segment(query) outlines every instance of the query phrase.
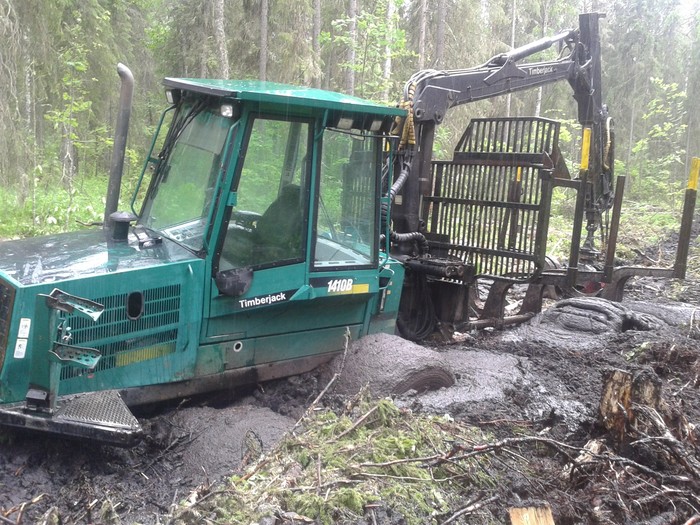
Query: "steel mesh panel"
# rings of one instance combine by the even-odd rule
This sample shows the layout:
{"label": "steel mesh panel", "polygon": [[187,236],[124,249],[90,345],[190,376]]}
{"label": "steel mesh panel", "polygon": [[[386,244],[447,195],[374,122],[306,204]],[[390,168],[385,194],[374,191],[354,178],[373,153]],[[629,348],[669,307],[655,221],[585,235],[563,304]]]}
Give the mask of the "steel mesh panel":
{"label": "steel mesh panel", "polygon": [[551,154],[558,138],[560,124],[556,120],[528,117],[516,117],[513,118],[473,119],[455,148],[455,152],[491,152],[532,153],[539,154],[543,152]]}
{"label": "steel mesh panel", "polygon": [[96,392],[83,394],[62,402],[60,407],[55,417],[58,420],[89,424],[95,424],[114,428],[135,429],[139,427],[138,421],[130,412],[118,392],[111,390]]}
{"label": "steel mesh panel", "polygon": [[559,123],[547,119],[529,118],[508,119],[476,119],[472,121],[457,146],[453,161],[433,161],[433,195],[423,198],[424,217],[432,246],[473,266],[477,276],[496,277],[517,280],[527,280],[543,267],[544,249],[548,222],[542,211],[547,212],[552,188],[548,185],[550,154],[558,139]]}

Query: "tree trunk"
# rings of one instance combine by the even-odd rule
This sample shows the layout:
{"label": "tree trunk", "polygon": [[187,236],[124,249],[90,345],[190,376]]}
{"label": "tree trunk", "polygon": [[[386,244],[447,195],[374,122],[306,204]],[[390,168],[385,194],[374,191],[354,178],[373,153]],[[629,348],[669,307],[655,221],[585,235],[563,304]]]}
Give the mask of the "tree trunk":
{"label": "tree trunk", "polygon": [[198,44],[200,57],[199,62],[199,78],[206,78],[210,76],[209,71],[209,61],[210,57],[209,50],[209,43],[211,35],[212,21],[214,14],[213,0],[209,0],[202,6],[202,28],[203,36],[201,40]]}
{"label": "tree trunk", "polygon": [[259,79],[263,81],[267,80],[267,69],[268,47],[268,18],[269,4],[268,0],[261,0],[260,29],[260,43],[259,66]]}
{"label": "tree trunk", "polygon": [[225,17],[224,0],[214,0],[214,18],[213,22],[215,30],[215,34],[219,57],[219,73],[221,78],[228,79],[230,75],[227,47],[227,42],[225,30]]}
{"label": "tree trunk", "polygon": [[[387,44],[385,48],[385,57],[383,73],[384,90],[383,93],[383,101],[388,102],[389,100],[390,81],[392,66],[392,50],[390,44]],[[387,28],[391,28],[393,25],[393,20],[395,8],[393,0],[388,0],[386,18]]]}
{"label": "tree trunk", "polygon": [[357,14],[357,0],[349,0],[348,15],[349,23],[348,30],[350,41],[347,52],[345,79],[345,89],[348,94],[354,94],[355,90],[355,70],[354,70],[356,58],[357,32],[356,18]]}
{"label": "tree trunk", "polygon": [[[549,2],[543,2],[542,7],[541,17],[542,22],[541,29],[541,37],[545,37],[548,29],[548,14],[550,9]],[[539,117],[541,112],[541,108],[543,95],[543,86],[540,86],[537,90],[535,107],[534,116]]]}
{"label": "tree trunk", "polygon": [[435,63],[435,69],[443,69],[445,60],[444,54],[445,52],[445,38],[446,16],[447,16],[446,9],[446,0],[438,0],[437,13],[437,29],[436,40]]}
{"label": "tree trunk", "polygon": [[72,139],[74,132],[72,126],[64,123],[61,127],[63,136],[61,147],[61,166],[62,170],[61,177],[68,194],[68,202],[64,210],[65,216],[64,231],[68,231],[70,226],[71,211],[74,195],[73,191],[75,175],[77,170],[76,161],[76,152],[74,143]]}
{"label": "tree trunk", "polygon": [[[33,75],[31,59],[25,56],[26,65],[25,66],[25,94],[24,107],[25,119],[25,128],[26,136],[30,137],[34,134],[33,129],[33,102],[32,98],[33,88]],[[19,195],[21,204],[23,204],[29,195],[30,181],[30,177],[24,169],[20,177],[21,182]],[[33,164],[36,165],[36,148],[32,148],[33,154]],[[27,50],[29,48],[26,34],[24,39]]]}
{"label": "tree trunk", "polygon": [[24,45],[22,32],[13,2],[0,0],[0,34],[2,38],[2,44],[0,48],[0,95],[0,182],[4,186],[12,185],[21,171],[21,156],[18,143],[20,139],[17,126],[21,119],[20,107],[21,93],[18,84],[18,75],[21,70],[22,52]]}
{"label": "tree trunk", "polygon": [[[516,0],[512,0],[511,13],[511,39],[510,44],[512,50],[515,46],[515,39],[516,17]],[[512,97],[511,93],[508,93],[506,101],[506,116],[510,117],[511,113],[511,109]]]}
{"label": "tree trunk", "polygon": [[321,48],[320,44],[321,24],[321,0],[314,0],[313,28],[312,33],[313,63],[314,72],[313,75],[313,85],[316,89],[321,87]]}
{"label": "tree trunk", "polygon": [[629,188],[631,189],[635,182],[632,178],[630,169],[631,167],[631,160],[634,143],[634,127],[636,116],[636,107],[637,75],[633,75],[633,84],[630,99],[632,102],[629,121],[629,135],[625,162],[626,170],[626,176],[629,182]]}
{"label": "tree trunk", "polygon": [[426,49],[425,51],[426,37],[427,15],[427,0],[421,0],[419,8],[420,9],[419,22],[419,30],[418,53],[418,69],[421,70],[425,68],[425,57]]}
{"label": "tree trunk", "polygon": [[601,400],[599,406],[600,421],[609,432],[611,437],[619,444],[628,442],[628,433],[631,428],[644,431],[650,430],[646,428],[638,428],[637,418],[638,406],[645,406],[658,410],[661,403],[661,382],[654,372],[649,370],[642,370],[635,373],[617,369],[606,370],[603,379],[603,386]]}

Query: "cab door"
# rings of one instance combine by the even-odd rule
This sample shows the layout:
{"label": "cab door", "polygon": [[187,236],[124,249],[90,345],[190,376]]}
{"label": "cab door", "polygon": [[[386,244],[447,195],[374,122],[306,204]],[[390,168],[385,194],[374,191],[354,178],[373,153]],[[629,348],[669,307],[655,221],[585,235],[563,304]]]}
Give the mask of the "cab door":
{"label": "cab door", "polygon": [[350,161],[358,139],[341,133],[331,137],[314,131],[314,120],[281,119],[262,115],[250,115],[243,149],[245,156],[234,179],[225,228],[219,240],[214,272],[219,290],[213,287],[204,342],[223,345],[227,368],[256,365],[298,358],[342,349],[346,326],[356,338],[367,329],[372,301],[376,298],[378,288],[377,267],[377,156],[363,166]]}

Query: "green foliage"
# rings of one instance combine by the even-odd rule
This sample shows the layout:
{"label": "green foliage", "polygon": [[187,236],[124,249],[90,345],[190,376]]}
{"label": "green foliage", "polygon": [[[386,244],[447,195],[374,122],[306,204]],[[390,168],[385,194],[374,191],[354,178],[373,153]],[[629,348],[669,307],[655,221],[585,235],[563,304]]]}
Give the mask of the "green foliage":
{"label": "green foliage", "polygon": [[569,216],[554,214],[550,219],[547,241],[547,248],[546,252],[548,256],[553,257],[561,262],[568,261],[571,247],[571,234],[573,222]]}
{"label": "green foliage", "polygon": [[80,15],[75,13],[75,24],[65,28],[66,34],[74,44],[65,48],[59,55],[60,62],[63,73],[61,80],[61,104],[51,109],[45,114],[45,118],[53,124],[55,130],[59,131],[59,140],[67,142],[76,147],[82,147],[81,140],[83,135],[87,133],[88,120],[92,102],[86,98],[87,92],[86,84],[89,80],[88,75],[87,48],[83,43],[84,39]]}
{"label": "green foliage", "polygon": [[[56,218],[63,229],[72,227],[72,210],[82,208],[70,200],[78,195],[69,187],[108,172],[118,90],[115,66],[119,60],[131,66],[137,79],[125,175],[125,194],[133,184],[164,102],[159,81],[164,76],[213,76],[220,71],[211,0],[0,0],[4,19],[0,61],[3,65],[0,104],[0,183],[13,194],[13,208],[4,212],[2,227],[13,235],[43,231],[48,225],[27,226],[22,206],[37,199],[34,190],[65,187],[63,210],[45,215]],[[520,2],[456,0],[428,4],[423,12],[420,1],[395,0],[391,11],[389,0],[357,0],[356,39],[349,37],[348,3],[335,0],[320,3],[320,48],[312,46],[316,2],[310,0],[269,2],[268,20],[260,20],[260,0],[226,1],[225,31],[232,77],[257,78],[261,50],[259,37],[263,23],[268,26],[267,73],[270,80],[309,84],[321,78],[323,86],[343,90],[345,68],[354,70],[356,95],[397,102],[404,81],[417,69],[421,27],[425,29],[422,48],[425,67],[470,68],[509,48],[515,5],[515,45],[521,45],[562,28],[576,26],[576,5],[540,0]],[[627,194],[636,200],[675,206],[679,202],[687,170],[686,157],[700,154],[700,137],[696,137],[700,38],[700,15],[682,17],[676,0],[615,0],[606,7],[607,17],[601,21],[604,84],[603,95],[616,122],[618,173],[629,174]],[[542,114],[562,120],[561,149],[574,174],[580,151],[580,132],[568,85],[562,83],[543,89]],[[437,128],[437,157],[447,158],[468,117],[504,115],[506,101],[501,97],[451,111],[445,124]],[[512,114],[532,114],[537,105],[535,91],[513,96]],[[441,50],[437,44],[438,28],[445,29]],[[350,64],[346,47],[353,46],[356,58]],[[101,209],[101,192],[89,206]],[[539,57],[551,58],[557,50],[551,48]],[[31,184],[40,169],[40,184]]]}
{"label": "green foliage", "polygon": [[[23,200],[15,188],[0,187],[0,201],[7,203],[0,218],[0,239],[5,239],[50,234],[83,228],[85,224],[102,221],[104,208],[104,197],[107,185],[107,177],[94,177],[78,180],[72,189],[68,189],[61,185],[56,186],[42,176],[41,169],[37,168],[29,193],[29,197]],[[63,219],[69,215],[71,219],[67,224]]]}
{"label": "green foliage", "polygon": [[233,476],[223,491],[224,496],[209,503],[223,519],[216,523],[224,523],[233,516],[241,523],[253,522],[273,512],[292,512],[314,519],[323,524],[352,523],[362,518],[368,505],[385,506],[404,517],[407,524],[438,523],[474,491],[491,488],[495,481],[484,474],[490,461],[488,457],[460,460],[459,465],[434,460],[450,451],[452,442],[468,443],[484,438],[478,429],[459,425],[446,418],[419,416],[400,410],[388,399],[374,401],[361,392],[342,414],[328,410],[318,411],[304,422],[304,430],[288,437],[269,455],[250,467],[248,474]]}
{"label": "green foliage", "polygon": [[[326,33],[325,40],[344,47],[354,46],[356,59],[354,63],[341,62],[341,67],[356,71],[356,80],[359,87],[355,90],[355,94],[368,99],[381,100],[384,94],[391,88],[391,93],[398,95],[398,82],[384,76],[384,66],[387,56],[397,59],[412,55],[407,49],[406,32],[399,25],[399,16],[397,11],[390,17],[388,11],[389,0],[378,0],[371,10],[362,9],[356,19],[357,38],[353,40],[347,31],[352,19],[346,18],[339,18],[331,22],[333,33]],[[400,9],[403,2],[395,1]]]}
{"label": "green foliage", "polygon": [[686,92],[675,83],[667,83],[659,78],[652,78],[651,81],[655,97],[649,101],[643,118],[648,124],[647,134],[635,144],[633,151],[637,156],[634,191],[633,195],[657,204],[664,201],[674,205],[679,202],[685,179],[685,150],[687,127],[686,122]]}

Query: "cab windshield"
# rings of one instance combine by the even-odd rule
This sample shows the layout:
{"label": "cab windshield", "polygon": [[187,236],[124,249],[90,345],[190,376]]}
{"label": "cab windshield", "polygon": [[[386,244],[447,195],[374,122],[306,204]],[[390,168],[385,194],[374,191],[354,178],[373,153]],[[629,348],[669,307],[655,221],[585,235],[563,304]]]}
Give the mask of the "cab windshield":
{"label": "cab windshield", "polygon": [[142,210],[140,224],[150,229],[157,231],[195,251],[201,250],[204,245],[205,228],[209,218],[217,182],[222,166],[222,154],[227,137],[232,125],[232,120],[220,115],[218,108],[211,109],[200,103],[184,105],[176,114],[159,156],[160,160]]}

